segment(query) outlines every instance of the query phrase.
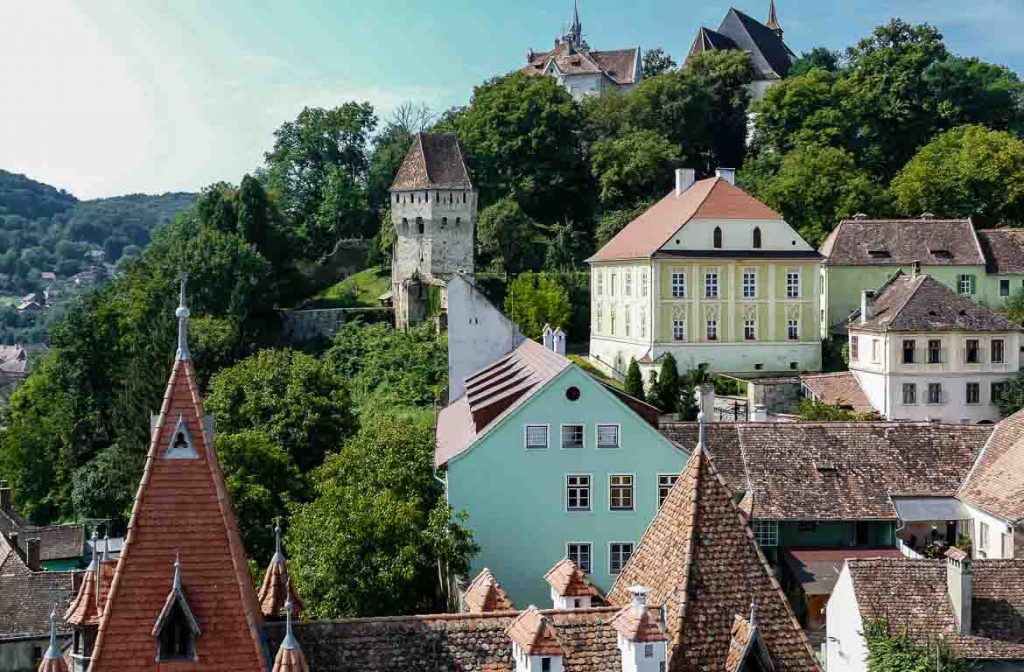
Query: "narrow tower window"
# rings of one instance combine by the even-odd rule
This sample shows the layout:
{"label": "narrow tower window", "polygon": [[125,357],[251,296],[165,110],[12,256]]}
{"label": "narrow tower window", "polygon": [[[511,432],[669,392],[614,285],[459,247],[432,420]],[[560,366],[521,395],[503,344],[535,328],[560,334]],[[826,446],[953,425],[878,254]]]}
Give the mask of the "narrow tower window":
{"label": "narrow tower window", "polygon": [[417,217],[416,220],[417,228],[417,232],[419,235],[423,235],[425,231],[424,221],[422,217]]}
{"label": "narrow tower window", "polygon": [[759,227],[755,227],[753,231],[753,248],[758,249],[762,247],[761,231]]}
{"label": "narrow tower window", "polygon": [[722,232],[721,228],[716,226],[713,232],[713,247],[717,249],[722,248]]}

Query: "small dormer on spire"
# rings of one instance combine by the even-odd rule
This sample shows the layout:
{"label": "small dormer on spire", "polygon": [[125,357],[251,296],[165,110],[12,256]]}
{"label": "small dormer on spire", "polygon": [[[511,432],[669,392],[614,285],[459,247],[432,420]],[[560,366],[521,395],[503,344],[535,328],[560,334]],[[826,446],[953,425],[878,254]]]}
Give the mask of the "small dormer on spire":
{"label": "small dormer on spire", "polygon": [[186,292],[187,274],[183,272],[180,278],[180,288],[179,305],[175,312],[176,317],[178,321],[178,338],[176,356],[176,360],[189,360],[191,357],[188,345],[188,321],[190,314],[186,301]]}
{"label": "small dormer on spire", "polygon": [[195,659],[195,641],[201,634],[201,630],[186,597],[183,587],[180,556],[176,555],[174,563],[174,573],[172,581],[172,587],[158,616],[151,633],[153,637],[157,638],[158,662],[175,661],[187,661]]}
{"label": "small dormer on spire", "polygon": [[55,605],[50,615],[50,635],[49,646],[43,657],[38,668],[38,672],[67,672],[68,668],[62,652],[57,644],[57,619],[56,608]]}

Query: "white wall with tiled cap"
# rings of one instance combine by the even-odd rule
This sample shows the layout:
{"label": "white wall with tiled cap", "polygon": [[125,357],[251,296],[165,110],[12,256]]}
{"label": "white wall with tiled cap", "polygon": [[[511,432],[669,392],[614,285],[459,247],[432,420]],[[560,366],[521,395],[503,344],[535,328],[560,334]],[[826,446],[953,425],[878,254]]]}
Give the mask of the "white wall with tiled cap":
{"label": "white wall with tiled cap", "polygon": [[830,672],[867,672],[867,647],[862,635],[864,625],[848,566],[844,564],[826,607],[826,669]]}

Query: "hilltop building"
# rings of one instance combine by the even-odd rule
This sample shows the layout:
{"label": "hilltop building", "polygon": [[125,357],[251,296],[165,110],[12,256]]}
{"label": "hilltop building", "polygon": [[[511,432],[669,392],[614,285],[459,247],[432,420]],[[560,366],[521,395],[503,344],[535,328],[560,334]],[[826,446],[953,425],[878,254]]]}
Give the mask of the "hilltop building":
{"label": "hilltop building", "polygon": [[474,268],[474,229],[477,212],[477,194],[473,186],[455,133],[432,134],[418,133],[407,153],[390,189],[392,219],[396,232],[392,265],[392,286],[389,297],[394,307],[396,327],[404,329],[442,311],[447,303],[446,280],[456,273],[472,275]]}
{"label": "hilltop building", "polygon": [[645,370],[654,369],[665,352],[674,355],[682,374],[705,364],[714,372],[744,374],[785,371],[818,371],[821,367],[821,351],[817,325],[820,295],[817,282],[820,256],[779,214],[735,185],[732,169],[719,169],[714,177],[696,181],[693,169],[676,170],[676,188],[633,221],[588,260],[591,267],[591,328],[590,357],[596,364],[620,378],[634,357]]}
{"label": "hilltop building", "polygon": [[720,50],[741,50],[749,53],[756,77],[750,87],[752,102],[760,101],[769,87],[783,79],[788,73],[795,55],[783,40],[783,29],[778,19],[774,0],[771,0],[767,22],[763,23],[734,8],[730,9],[717,30],[701,27],[690,48],[687,58],[706,52]]}
{"label": "hilltop building", "polygon": [[598,95],[611,90],[622,92],[628,91],[635,87],[643,77],[641,49],[637,47],[624,49],[600,51],[591,49],[585,40],[578,10],[578,4],[574,4],[574,10],[569,27],[561,37],[556,37],[552,50],[541,52],[528,51],[527,64],[520,71],[529,76],[548,76],[554,78],[577,100],[589,95]]}

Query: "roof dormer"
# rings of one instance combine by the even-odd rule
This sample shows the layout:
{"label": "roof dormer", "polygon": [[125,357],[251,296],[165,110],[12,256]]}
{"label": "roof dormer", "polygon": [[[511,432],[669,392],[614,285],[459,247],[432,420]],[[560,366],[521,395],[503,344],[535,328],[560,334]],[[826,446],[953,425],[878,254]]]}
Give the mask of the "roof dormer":
{"label": "roof dormer", "polygon": [[517,672],[563,672],[563,664],[566,651],[549,619],[531,604],[505,629],[505,634],[511,638],[513,643],[512,650]]}
{"label": "roof dormer", "polygon": [[622,656],[622,672],[662,672],[665,668],[667,657],[667,643],[670,638],[661,617],[661,611],[656,609],[654,614],[647,604],[648,589],[640,586],[634,586],[630,588],[632,596],[631,602],[614,616],[610,623],[618,634],[617,643]]}
{"label": "roof dormer", "polygon": [[551,588],[551,596],[554,609],[576,609],[593,607],[596,601],[604,599],[601,593],[590,581],[586,574],[570,559],[564,558],[545,574],[545,579]]}
{"label": "roof dormer", "polygon": [[180,559],[176,558],[174,564],[174,574],[171,589],[152,629],[152,634],[157,640],[157,661],[162,662],[195,660],[195,641],[201,633],[200,627],[186,598],[181,581]]}

